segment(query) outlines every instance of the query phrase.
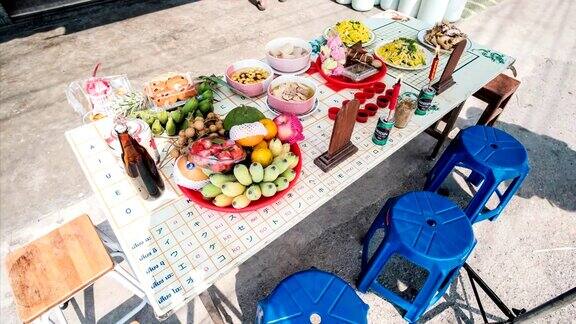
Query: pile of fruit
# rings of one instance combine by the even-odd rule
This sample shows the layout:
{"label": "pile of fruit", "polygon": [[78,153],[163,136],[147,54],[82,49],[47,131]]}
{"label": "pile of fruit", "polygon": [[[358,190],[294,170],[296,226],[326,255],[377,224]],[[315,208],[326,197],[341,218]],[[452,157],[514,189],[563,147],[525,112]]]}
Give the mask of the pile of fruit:
{"label": "pile of fruit", "polygon": [[181,151],[189,151],[182,158],[187,157],[187,162],[177,174],[191,174],[192,176],[182,181],[176,180],[179,185],[194,190],[199,190],[204,199],[212,201],[218,207],[232,207],[240,210],[263,197],[271,197],[288,188],[291,181],[296,178],[295,169],[299,162],[299,157],[291,151],[291,145],[303,139],[303,128],[299,120],[294,115],[280,115],[273,120],[266,118],[258,109],[247,106],[240,106],[233,109],[222,122],[225,136],[209,136],[195,141]]}
{"label": "pile of fruit", "polygon": [[[175,136],[181,131],[187,131],[191,128],[198,132],[204,129],[210,130],[213,134],[223,127],[213,131],[209,129],[213,125],[217,125],[217,121],[213,117],[213,108],[214,96],[212,88],[214,86],[208,80],[195,85],[195,89],[198,94],[187,100],[184,105],[177,107],[170,111],[163,110],[159,112],[151,110],[143,110],[133,113],[134,117],[139,118],[147,122],[151,129],[154,135],[160,135]],[[211,118],[215,122],[207,123],[200,129],[200,123],[195,123],[199,120],[206,121]],[[203,137],[198,135],[196,138]]]}

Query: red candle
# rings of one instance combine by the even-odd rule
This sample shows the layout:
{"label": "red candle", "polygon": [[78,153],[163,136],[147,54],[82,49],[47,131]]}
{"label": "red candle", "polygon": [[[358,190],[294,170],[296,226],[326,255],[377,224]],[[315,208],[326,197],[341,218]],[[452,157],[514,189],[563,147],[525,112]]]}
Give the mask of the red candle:
{"label": "red candle", "polygon": [[399,77],[397,81],[393,86],[393,92],[391,97],[389,101],[389,110],[392,111],[395,109],[399,95],[401,86],[401,80]]}
{"label": "red candle", "polygon": [[440,48],[436,47],[435,54],[435,56],[431,65],[429,76],[430,83],[432,82],[435,77],[435,76],[439,62],[439,49]]}

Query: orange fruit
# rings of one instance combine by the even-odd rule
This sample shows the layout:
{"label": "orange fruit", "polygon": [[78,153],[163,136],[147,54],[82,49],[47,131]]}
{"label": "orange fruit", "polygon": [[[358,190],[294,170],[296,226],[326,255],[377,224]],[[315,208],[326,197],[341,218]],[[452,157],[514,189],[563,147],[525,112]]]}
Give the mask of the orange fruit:
{"label": "orange fruit", "polygon": [[235,141],[240,145],[246,147],[253,147],[257,145],[263,141],[264,137],[263,135],[252,135]]}
{"label": "orange fruit", "polygon": [[268,144],[267,142],[263,140],[263,141],[259,143],[255,146],[254,147],[255,151],[257,149],[266,149],[268,148]]}
{"label": "orange fruit", "polygon": [[265,127],[267,131],[267,135],[264,136],[265,141],[266,140],[270,140],[276,136],[277,132],[277,127],[273,120],[266,118],[259,121],[265,126]]}
{"label": "orange fruit", "polygon": [[271,164],[273,160],[273,155],[271,151],[269,149],[265,148],[259,148],[261,149],[256,149],[252,152],[251,157],[252,162],[256,162],[261,164],[264,168],[265,167]]}

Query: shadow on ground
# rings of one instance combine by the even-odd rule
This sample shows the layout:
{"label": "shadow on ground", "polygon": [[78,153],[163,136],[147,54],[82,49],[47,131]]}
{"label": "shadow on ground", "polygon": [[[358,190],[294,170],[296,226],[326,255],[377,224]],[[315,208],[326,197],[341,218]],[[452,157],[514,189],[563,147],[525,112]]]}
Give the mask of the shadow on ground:
{"label": "shadow on ground", "polygon": [[92,28],[117,22],[127,19],[170,8],[197,1],[199,0],[155,0],[151,1],[125,0],[111,1],[109,0],[104,3],[100,3],[67,9],[58,10],[57,12],[43,14],[15,21],[14,24],[0,27],[0,43],[9,41],[16,38],[23,38],[40,32],[44,32],[58,28],[65,28],[64,34],[70,34]]}
{"label": "shadow on ground", "polygon": [[[423,185],[425,174],[434,164],[425,159],[435,142],[424,134],[418,137],[329,202],[240,266],[236,278],[236,290],[239,309],[217,287],[212,286],[208,291],[227,323],[238,322],[251,323],[255,317],[256,303],[267,296],[281,280],[293,273],[314,267],[336,274],[354,287],[360,270],[361,246],[360,242],[386,199],[411,190],[419,190]],[[575,152],[565,143],[545,135],[536,134],[520,126],[499,121],[495,127],[505,130],[524,144],[529,153],[531,172],[518,193],[519,197],[528,198],[535,196],[548,200],[551,205],[570,211],[576,210],[576,187]],[[429,322],[445,311],[450,309],[456,316],[456,322],[473,323],[479,312],[467,279],[462,274],[450,287],[447,294],[424,315],[419,322]],[[135,297],[128,300],[98,321],[102,323],[119,319],[125,312],[126,307],[136,305],[140,300]],[[475,123],[480,108],[467,109],[466,117],[459,120],[457,125],[464,127]],[[81,323],[93,323],[93,299],[83,312],[76,306]],[[156,323],[151,306],[144,309],[134,317],[141,322]],[[368,207],[358,210],[360,203],[353,201],[350,197],[364,197],[373,201]],[[390,276],[400,276],[406,269],[402,266],[393,266],[390,272]],[[194,319],[193,309],[195,300],[188,304],[187,322],[192,323]],[[494,321],[504,320],[500,314],[488,314],[488,319]],[[170,323],[179,321],[174,315],[166,320]],[[458,185],[454,182],[447,185]],[[365,192],[364,196],[358,192]]]}

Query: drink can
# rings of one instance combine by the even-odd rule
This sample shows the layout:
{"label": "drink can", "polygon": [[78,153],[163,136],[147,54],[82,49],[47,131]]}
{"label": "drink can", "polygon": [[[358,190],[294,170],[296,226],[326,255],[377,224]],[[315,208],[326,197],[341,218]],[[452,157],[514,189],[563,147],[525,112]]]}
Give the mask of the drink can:
{"label": "drink can", "polygon": [[425,115],[430,108],[432,104],[432,101],[436,93],[435,89],[429,86],[424,86],[426,87],[422,88],[418,96],[417,107],[415,114],[420,115]]}
{"label": "drink can", "polygon": [[[160,156],[150,128],[148,124],[144,121],[140,119],[134,119],[126,122],[126,126],[128,127],[128,132],[130,136],[136,140],[139,144],[143,146],[150,155],[156,164],[160,162]],[[111,129],[110,136],[106,140],[107,144],[112,148],[116,156],[121,157],[122,149],[120,145],[116,131],[113,129]]]}
{"label": "drink can", "polygon": [[379,118],[377,125],[372,138],[373,143],[377,145],[385,145],[387,142],[390,132],[394,125],[394,121],[388,121],[385,116],[383,116]]}

